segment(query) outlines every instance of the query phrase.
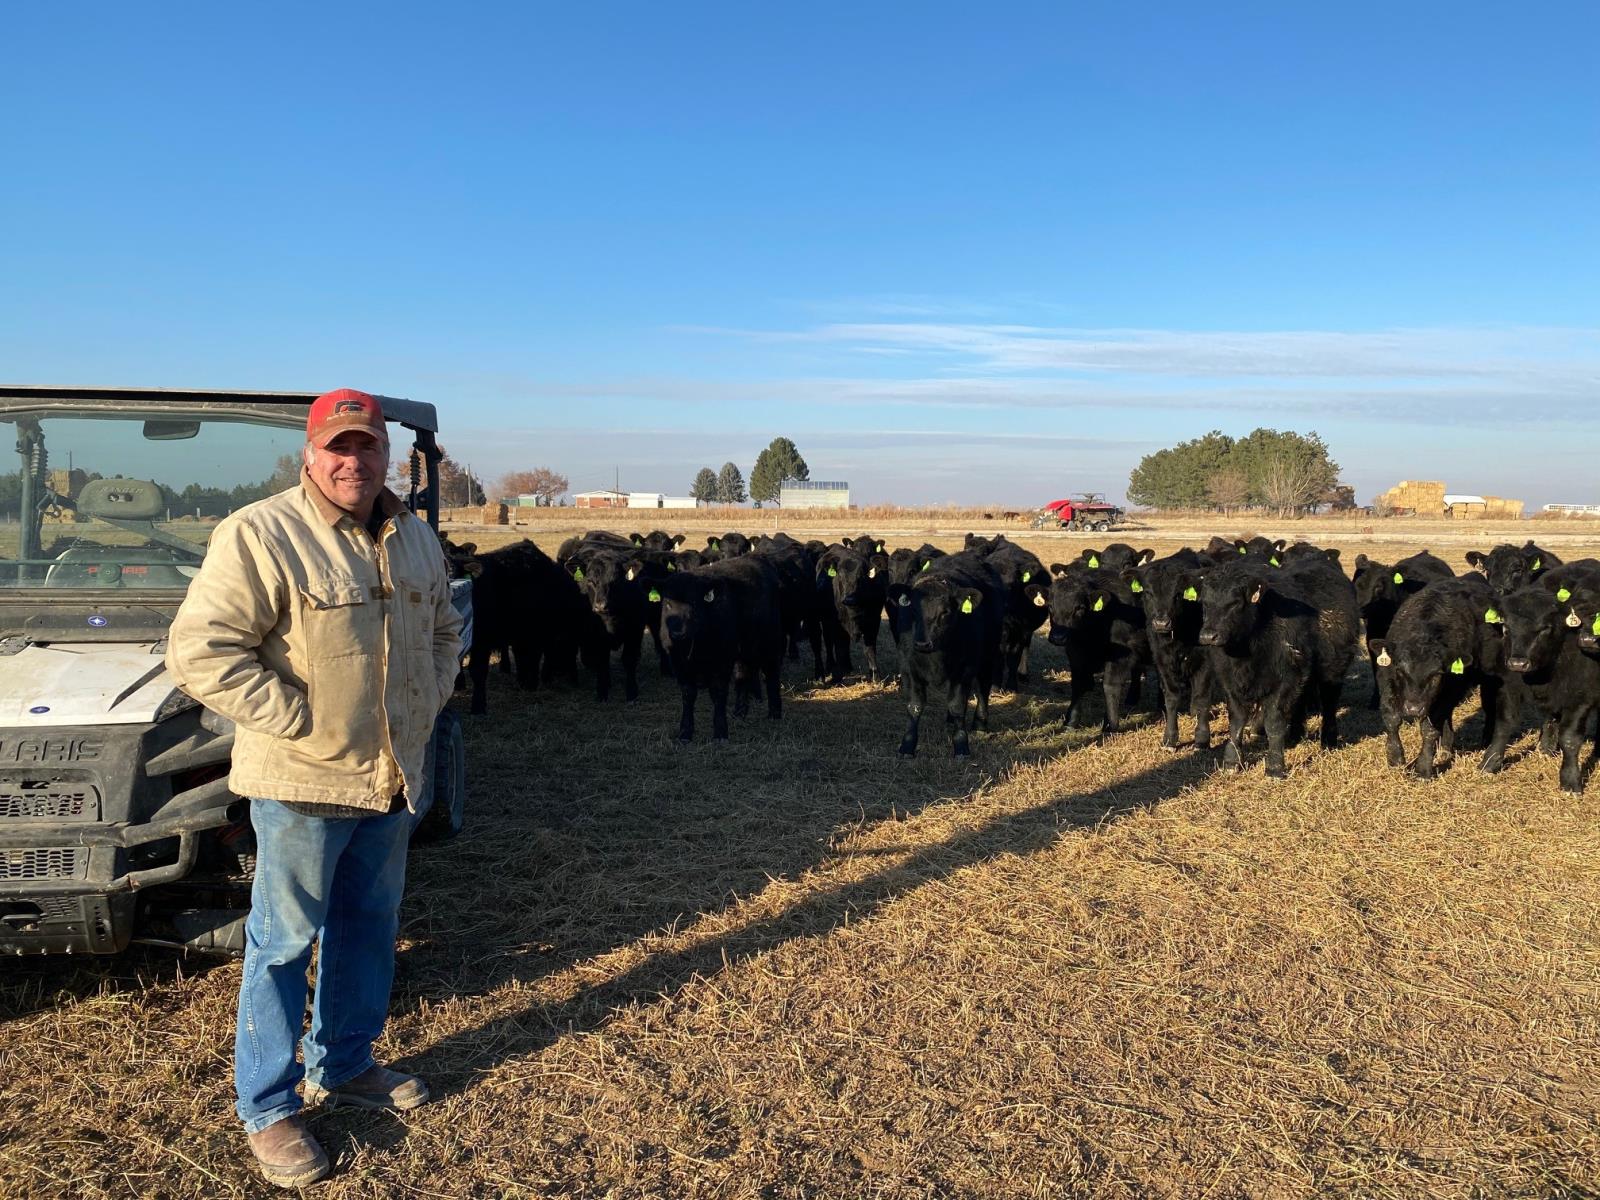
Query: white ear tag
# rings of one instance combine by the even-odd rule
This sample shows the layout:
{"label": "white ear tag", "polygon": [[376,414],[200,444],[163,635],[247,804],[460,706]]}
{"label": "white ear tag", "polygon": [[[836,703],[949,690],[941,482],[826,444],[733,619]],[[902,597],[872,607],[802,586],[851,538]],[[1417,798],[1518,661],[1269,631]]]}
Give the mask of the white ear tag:
{"label": "white ear tag", "polygon": [[874,567],[869,569],[868,575],[868,579],[875,578],[878,570]]}
{"label": "white ear tag", "polygon": [[1565,619],[1566,626],[1570,628],[1579,628],[1582,624],[1582,620],[1573,610],[1569,610],[1569,612]]}
{"label": "white ear tag", "polygon": [[1047,602],[1042,593],[1036,593],[1033,602],[1036,607],[1047,607]]}
{"label": "white ear tag", "polygon": [[704,593],[704,600],[707,602],[713,602],[715,598],[715,593],[713,589]]}
{"label": "white ear tag", "polygon": [[637,573],[635,568],[630,567],[627,572],[626,576],[627,580],[631,581],[635,578]]}
{"label": "white ear tag", "polygon": [[1387,649],[1385,649],[1379,655],[1375,661],[1378,666],[1387,667],[1392,664],[1392,659]]}

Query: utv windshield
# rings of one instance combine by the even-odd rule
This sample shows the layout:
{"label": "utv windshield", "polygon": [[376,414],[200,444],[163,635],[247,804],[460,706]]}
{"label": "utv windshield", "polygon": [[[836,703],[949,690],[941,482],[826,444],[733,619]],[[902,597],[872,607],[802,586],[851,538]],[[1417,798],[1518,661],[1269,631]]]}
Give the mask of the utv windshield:
{"label": "utv windshield", "polygon": [[50,413],[0,413],[0,449],[14,439],[17,454],[0,456],[0,589],[47,588],[181,591],[197,573],[210,533],[220,519],[239,507],[298,484],[303,425],[259,423],[211,414],[180,418],[121,412]]}

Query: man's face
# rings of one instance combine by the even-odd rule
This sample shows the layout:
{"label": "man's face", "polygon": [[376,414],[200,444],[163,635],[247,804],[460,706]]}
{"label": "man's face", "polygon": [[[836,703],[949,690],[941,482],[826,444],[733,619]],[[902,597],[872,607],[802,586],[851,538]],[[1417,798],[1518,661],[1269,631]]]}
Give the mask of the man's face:
{"label": "man's face", "polygon": [[347,430],[340,433],[319,449],[306,446],[306,471],[332,504],[359,515],[368,512],[384,484],[388,463],[388,443],[361,431]]}

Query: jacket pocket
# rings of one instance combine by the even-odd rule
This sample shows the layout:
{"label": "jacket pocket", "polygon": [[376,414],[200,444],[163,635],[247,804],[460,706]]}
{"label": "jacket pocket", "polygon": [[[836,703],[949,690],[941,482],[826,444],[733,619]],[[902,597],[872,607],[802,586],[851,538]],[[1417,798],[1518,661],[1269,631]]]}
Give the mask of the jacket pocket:
{"label": "jacket pocket", "polygon": [[330,660],[372,654],[378,649],[382,635],[382,606],[374,602],[363,585],[345,581],[318,581],[300,589],[307,647],[313,662],[325,662]]}

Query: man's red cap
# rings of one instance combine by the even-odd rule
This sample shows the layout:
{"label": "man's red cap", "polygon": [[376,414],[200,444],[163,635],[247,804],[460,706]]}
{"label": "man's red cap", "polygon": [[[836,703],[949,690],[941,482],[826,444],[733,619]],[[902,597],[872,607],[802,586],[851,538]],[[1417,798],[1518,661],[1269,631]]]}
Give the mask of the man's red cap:
{"label": "man's red cap", "polygon": [[387,428],[379,401],[371,395],[360,391],[344,388],[322,394],[312,403],[307,422],[307,440],[314,447],[320,449],[339,434],[347,430],[359,431],[384,442],[388,440]]}

